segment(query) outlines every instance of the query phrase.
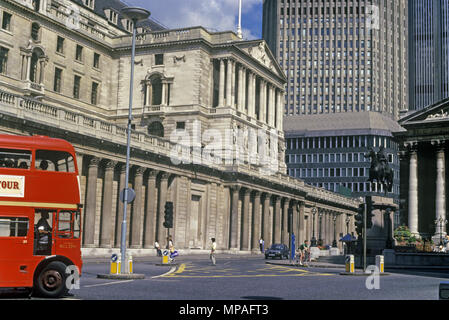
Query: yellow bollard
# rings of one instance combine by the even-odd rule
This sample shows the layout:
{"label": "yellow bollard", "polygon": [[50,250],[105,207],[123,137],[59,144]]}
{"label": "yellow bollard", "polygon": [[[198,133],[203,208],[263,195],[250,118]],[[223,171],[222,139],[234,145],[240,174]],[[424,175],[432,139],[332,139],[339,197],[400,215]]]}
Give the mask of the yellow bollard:
{"label": "yellow bollard", "polygon": [[131,275],[133,272],[133,263],[132,256],[130,255],[128,260],[129,272]]}
{"label": "yellow bollard", "polygon": [[346,271],[346,272],[350,273],[354,273],[354,255],[347,255],[345,259]]}
{"label": "yellow bollard", "polygon": [[110,269],[110,274],[119,274],[120,272],[120,258],[115,254],[113,254],[111,258]]}

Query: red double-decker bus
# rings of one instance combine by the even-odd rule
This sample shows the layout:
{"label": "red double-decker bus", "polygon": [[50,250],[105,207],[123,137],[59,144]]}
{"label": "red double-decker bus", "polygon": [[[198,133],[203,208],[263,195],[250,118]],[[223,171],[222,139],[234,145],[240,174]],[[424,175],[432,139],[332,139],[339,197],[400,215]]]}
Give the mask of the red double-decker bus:
{"label": "red double-decker bus", "polygon": [[42,136],[24,136],[0,135],[0,288],[31,288],[33,292],[46,297],[59,297],[64,295],[70,290],[80,274],[82,265],[81,250],[81,219],[80,186],[75,151],[72,145],[66,141]]}

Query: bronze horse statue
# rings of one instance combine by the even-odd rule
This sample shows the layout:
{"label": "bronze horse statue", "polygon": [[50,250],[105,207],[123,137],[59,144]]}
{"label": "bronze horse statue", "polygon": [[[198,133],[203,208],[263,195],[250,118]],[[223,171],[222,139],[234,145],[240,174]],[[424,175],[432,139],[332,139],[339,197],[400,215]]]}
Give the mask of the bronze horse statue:
{"label": "bronze horse statue", "polygon": [[371,158],[371,166],[369,172],[369,177],[368,181],[372,183],[373,188],[376,180],[379,190],[381,185],[385,186],[384,187],[385,195],[388,192],[392,192],[393,184],[393,170],[389,167],[387,159],[383,152],[383,147],[380,147],[379,152],[376,153],[371,147],[368,153],[363,156],[366,158]]}

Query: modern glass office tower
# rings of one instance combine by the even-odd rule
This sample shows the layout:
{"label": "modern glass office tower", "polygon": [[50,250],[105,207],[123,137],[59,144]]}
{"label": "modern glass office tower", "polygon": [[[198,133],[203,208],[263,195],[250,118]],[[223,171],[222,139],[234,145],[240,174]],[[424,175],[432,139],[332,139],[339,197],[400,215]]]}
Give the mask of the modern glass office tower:
{"label": "modern glass office tower", "polygon": [[408,67],[407,63],[408,51],[408,0],[401,0],[264,0],[263,35],[288,77],[285,115],[298,115],[349,112],[377,111],[389,115],[396,120],[401,110],[408,108]]}
{"label": "modern glass office tower", "polygon": [[420,110],[437,102],[449,97],[449,39],[448,35],[449,29],[449,0],[414,0],[409,2],[409,19],[410,23],[409,34],[409,38],[410,102],[410,110]]}

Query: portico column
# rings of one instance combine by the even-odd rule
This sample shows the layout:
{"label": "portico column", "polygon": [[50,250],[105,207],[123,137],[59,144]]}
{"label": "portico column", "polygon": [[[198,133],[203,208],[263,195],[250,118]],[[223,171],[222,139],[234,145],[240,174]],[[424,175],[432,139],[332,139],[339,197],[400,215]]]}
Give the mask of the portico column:
{"label": "portico column", "polygon": [[142,214],[143,198],[143,194],[142,190],[143,182],[143,174],[146,169],[147,168],[139,167],[135,171],[134,184],[134,188],[136,196],[135,197],[132,208],[133,209],[132,216],[131,227],[132,225],[132,231],[130,244],[131,248],[142,248],[141,237]]}
{"label": "portico column", "polygon": [[437,150],[436,155],[436,167],[437,171],[436,178],[436,215],[436,220],[443,221],[440,228],[440,222],[438,222],[435,234],[438,238],[441,236],[440,232],[441,230],[442,236],[446,236],[446,225],[444,222],[446,218],[445,187],[445,151],[444,144],[439,141],[433,141],[432,144],[436,146]]}
{"label": "portico column", "polygon": [[246,106],[247,88],[247,75],[246,68],[243,68],[242,81],[242,101],[241,112],[245,112],[246,110]]}
{"label": "portico column", "polygon": [[281,200],[280,196],[275,196],[274,225],[274,242],[277,243],[281,243]]}
{"label": "portico column", "polygon": [[418,167],[417,148],[416,144],[411,147],[410,153],[410,157],[409,180],[409,198],[408,202],[409,218],[408,222],[410,231],[413,235],[418,235]]}
{"label": "portico column", "polygon": [[265,248],[268,248],[273,242],[272,237],[273,223],[273,219],[271,215],[270,209],[271,203],[271,195],[265,192],[265,196],[263,206],[263,216],[262,220],[263,234],[263,239],[265,243]]}
{"label": "portico column", "polygon": [[250,219],[250,213],[249,209],[250,205],[250,198],[251,190],[247,189],[245,189],[243,197],[242,224],[241,245],[241,250],[250,250],[249,243]]}
{"label": "portico column", "polygon": [[148,174],[147,186],[146,195],[146,205],[144,235],[144,248],[153,248],[154,246],[156,226],[156,221],[157,199],[157,193],[156,182],[158,171],[152,169]]}
{"label": "portico column", "polygon": [[297,239],[302,243],[307,239],[310,240],[306,237],[305,232],[306,228],[305,227],[305,203],[301,201],[300,203],[299,201],[299,223]]}
{"label": "portico column", "polygon": [[[121,243],[121,226],[123,219],[123,209],[124,205],[123,202],[118,199],[117,202],[118,203],[117,208],[116,230],[115,247],[120,247]],[[125,188],[129,186],[125,186],[126,172],[126,168],[125,164],[121,164],[120,173],[118,192],[118,194]],[[129,217],[128,211],[130,207],[131,206],[127,206],[127,217]]]}
{"label": "portico column", "polygon": [[242,110],[243,101],[242,97],[243,93],[243,68],[240,64],[238,67],[238,90],[237,103],[237,107],[236,109],[240,111]]}
{"label": "portico column", "polygon": [[260,251],[259,250],[259,239],[261,235],[261,205],[260,207],[261,201],[261,192],[259,191],[255,191],[254,194],[253,212],[252,225],[252,234],[251,249],[256,252]]}
{"label": "portico column", "polygon": [[225,72],[224,61],[223,59],[219,59],[220,63],[219,80],[219,90],[218,105],[219,107],[223,107],[224,105],[224,95],[225,77]]}
{"label": "portico column", "polygon": [[97,189],[98,167],[100,159],[96,157],[92,157],[90,161],[88,168],[87,186],[86,193],[85,217],[84,230],[84,247],[94,247],[95,231],[95,218],[96,214],[97,194]]}
{"label": "portico column", "polygon": [[253,112],[253,103],[254,99],[253,90],[253,80],[254,74],[251,72],[249,72],[248,77],[248,106],[247,115],[251,117]]}
{"label": "portico column", "polygon": [[283,113],[284,105],[283,107],[281,96],[282,98],[282,93],[281,91],[277,91],[276,95],[277,103],[276,102],[277,108],[277,124],[276,126],[277,130],[282,131],[283,131],[283,117],[284,111]]}
{"label": "portico column", "polygon": [[237,92],[236,83],[236,63],[235,61],[231,61],[231,102],[230,104],[232,108],[236,108],[236,90]]}
{"label": "portico column", "polygon": [[237,249],[239,248],[238,239],[238,219],[239,199],[239,195],[241,187],[239,186],[232,186],[230,189],[232,194],[231,213],[231,220],[230,241],[230,245],[231,249]]}
{"label": "portico column", "polygon": [[290,200],[287,198],[284,199],[283,212],[283,219],[282,237],[282,243],[287,244],[289,243],[288,221],[288,212]]}
{"label": "portico column", "polygon": [[260,89],[259,98],[259,113],[258,118],[259,116],[259,121],[264,122],[264,115],[265,101],[264,90],[265,82],[262,78],[260,81],[259,91]]}
{"label": "portico column", "polygon": [[107,248],[111,248],[113,240],[112,237],[113,235],[112,230],[112,204],[113,186],[114,168],[117,162],[113,161],[107,161],[105,165],[105,170],[103,192],[101,228],[100,247]]}
{"label": "portico column", "polygon": [[230,59],[227,59],[226,78],[226,106],[230,107],[231,105],[232,107],[232,100],[231,102],[232,96],[232,63]]}

